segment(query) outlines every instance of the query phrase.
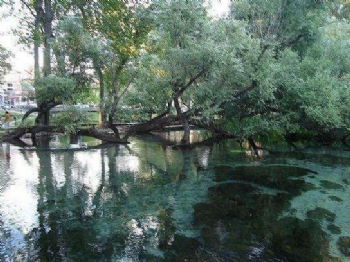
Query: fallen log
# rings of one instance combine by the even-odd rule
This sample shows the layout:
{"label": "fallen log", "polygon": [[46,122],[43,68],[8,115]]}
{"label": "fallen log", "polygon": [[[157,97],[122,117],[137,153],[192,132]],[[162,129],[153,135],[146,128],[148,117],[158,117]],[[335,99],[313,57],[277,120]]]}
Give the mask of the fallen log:
{"label": "fallen log", "polygon": [[[19,127],[9,133],[5,133],[1,139],[2,142],[9,142],[15,140],[20,140],[24,135],[30,134],[32,139],[35,139],[36,136],[41,133],[46,133],[50,134],[55,133],[65,133],[64,127],[59,128],[51,126],[36,126],[32,127]],[[121,139],[114,136],[112,131],[108,129],[101,129],[94,127],[88,128],[78,128],[75,133],[76,135],[87,136],[95,138],[104,141],[102,142],[117,143],[128,143],[127,139]]]}

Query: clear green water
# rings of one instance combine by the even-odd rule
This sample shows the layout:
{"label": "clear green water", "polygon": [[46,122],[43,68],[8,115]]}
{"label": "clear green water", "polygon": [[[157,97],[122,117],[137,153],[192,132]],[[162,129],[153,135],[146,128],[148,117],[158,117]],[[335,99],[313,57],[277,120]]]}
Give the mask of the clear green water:
{"label": "clear green water", "polygon": [[[350,152],[339,149],[316,149],[300,152],[280,151],[255,157],[249,151],[240,149],[239,145],[232,141],[225,141],[211,146],[207,145],[188,150],[179,150],[166,146],[166,142],[158,136],[149,135],[132,138],[129,145],[112,145],[90,150],[24,150],[11,145],[2,144],[0,148],[0,261],[187,261],[350,261]],[[11,158],[6,158],[6,152],[9,148]]]}

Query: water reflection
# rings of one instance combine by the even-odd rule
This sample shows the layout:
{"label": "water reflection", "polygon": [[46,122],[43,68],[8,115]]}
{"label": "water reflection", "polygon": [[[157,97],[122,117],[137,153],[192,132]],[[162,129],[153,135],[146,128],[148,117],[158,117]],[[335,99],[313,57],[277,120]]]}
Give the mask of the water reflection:
{"label": "water reflection", "polygon": [[5,156],[6,161],[10,161],[11,157],[11,147],[10,143],[3,143],[5,144],[1,144],[1,155],[4,156]]}
{"label": "water reflection", "polygon": [[[259,158],[247,156],[245,149],[231,141],[183,150],[173,148],[162,142],[164,137],[147,135],[132,139],[129,145],[102,145],[92,150],[40,150],[11,148],[11,162],[6,161],[6,153],[0,155],[0,261],[209,261],[323,261],[338,261],[334,257],[345,259],[347,247],[350,223],[347,219],[350,180],[346,180],[350,170],[347,166],[340,164],[331,168],[323,165],[322,157],[314,158],[270,154]],[[339,242],[343,247],[337,248]]]}
{"label": "water reflection", "polygon": [[4,151],[0,158],[0,234],[0,261],[12,261],[16,258],[25,260],[28,255],[26,243],[26,238],[34,228],[38,227],[38,219],[36,209],[37,209],[38,195],[32,190],[38,185],[37,173],[37,159],[32,159],[33,161],[28,161],[28,156],[23,156],[17,152],[11,154],[11,162],[9,162],[9,151],[10,145],[6,143],[1,145]]}

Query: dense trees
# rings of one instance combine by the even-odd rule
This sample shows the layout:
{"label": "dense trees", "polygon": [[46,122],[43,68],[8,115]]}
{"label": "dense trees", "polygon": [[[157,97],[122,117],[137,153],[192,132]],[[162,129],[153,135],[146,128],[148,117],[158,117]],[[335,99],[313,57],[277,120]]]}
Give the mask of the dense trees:
{"label": "dense trees", "polygon": [[[205,75],[209,72],[214,62],[215,48],[214,42],[210,34],[210,28],[209,21],[205,13],[202,1],[193,1],[185,2],[181,1],[159,2],[155,4],[154,9],[156,9],[153,30],[150,36],[150,41],[148,44],[154,49],[142,54],[144,56],[154,56],[143,60],[145,64],[147,78],[150,82],[148,84],[153,93],[165,93],[162,104],[169,106],[165,109],[169,111],[172,105],[176,115],[183,127],[184,131],[184,135],[182,141],[185,144],[189,142],[189,115],[184,112],[190,109],[193,102],[191,96],[193,93],[192,89],[196,89],[204,80]],[[142,86],[137,86],[137,88],[145,88]],[[152,77],[148,74],[155,74]],[[145,80],[139,81],[145,83]],[[153,82],[157,79],[157,83]],[[157,90],[153,90],[156,86]]]}
{"label": "dense trees", "polygon": [[[271,57],[265,67],[271,69],[263,74],[263,81],[268,83],[270,89],[266,98],[262,96],[269,88],[256,88],[255,96],[256,102],[250,110],[255,113],[253,117],[246,118],[242,125],[242,129],[253,135],[265,131],[269,132],[273,131],[285,135],[297,132],[310,131],[330,137],[335,134],[341,137],[347,133],[348,113],[347,109],[348,89],[346,55],[343,51],[348,50],[349,46],[346,39],[348,23],[344,21],[340,21],[329,16],[327,6],[321,1],[270,1],[276,5],[268,7],[269,12],[275,9],[270,17],[265,16],[264,6],[261,2],[257,11],[251,5],[248,11],[248,16],[240,13],[238,7],[236,17],[249,17],[249,28],[254,36],[260,39],[266,54],[271,53]],[[253,91],[248,99],[251,105]],[[257,87],[260,85],[261,81],[256,79]],[[256,104],[262,105],[260,111]],[[239,3],[244,4],[245,0]],[[263,65],[260,61],[259,66]]]}
{"label": "dense trees", "polygon": [[[137,119],[147,122],[128,130],[134,132],[148,131],[175,120],[183,126],[184,134],[181,144],[189,144],[190,124],[198,125],[212,131],[213,135],[221,135],[229,133],[241,138],[250,138],[255,135],[274,133],[283,136],[306,131],[338,138],[347,137],[349,128],[349,46],[348,39],[349,31],[347,1],[329,2],[312,0],[294,1],[279,0],[267,1],[253,0],[232,1],[231,12],[228,17],[214,19],[209,16],[203,1],[116,1],[51,1],[21,1],[32,11],[33,17],[29,25],[35,55],[40,43],[43,45],[44,55],[43,73],[37,73],[37,97],[44,117],[51,107],[61,103],[73,103],[96,82],[99,86],[99,98],[103,123],[114,131],[116,139],[120,139],[119,130],[112,124],[121,118],[127,107],[130,114],[145,114]],[[48,124],[48,120],[43,117],[38,123]],[[44,90],[50,90],[50,98]]]}
{"label": "dense trees", "polygon": [[[246,22],[246,29],[251,38],[259,42],[259,46],[255,47],[256,57],[254,61],[249,62],[252,67],[248,74],[246,73],[248,83],[243,90],[231,98],[231,105],[226,103],[224,112],[226,121],[232,131],[244,138],[257,134],[276,132],[280,134],[284,134],[295,131],[293,115],[300,110],[296,107],[291,111],[285,110],[284,105],[290,105],[299,98],[286,96],[290,86],[284,84],[284,74],[290,72],[293,64],[301,61],[307,51],[317,39],[319,32],[319,28],[325,24],[325,15],[323,2],[311,1],[286,1],[276,0],[267,2],[263,1],[247,1],[234,2],[232,10],[232,18]],[[287,60],[291,57],[284,55],[288,53],[298,61]]]}

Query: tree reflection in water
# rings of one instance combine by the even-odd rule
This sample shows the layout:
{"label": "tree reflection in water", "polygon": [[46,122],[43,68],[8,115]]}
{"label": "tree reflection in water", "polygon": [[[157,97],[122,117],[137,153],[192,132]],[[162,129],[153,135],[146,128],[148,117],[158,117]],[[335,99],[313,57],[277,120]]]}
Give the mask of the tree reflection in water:
{"label": "tree reflection in water", "polygon": [[[337,226],[337,214],[328,211],[323,207],[305,211],[306,220],[295,217],[294,213],[301,212],[293,201],[310,192],[316,192],[321,185],[323,193],[331,194],[337,187],[347,191],[349,185],[326,182],[326,168],[321,163],[336,162],[301,154],[295,156],[275,155],[265,155],[258,158],[247,156],[246,151],[230,141],[199,146],[189,149],[177,149],[169,146],[169,141],[159,136],[146,135],[132,139],[129,145],[106,145],[90,150],[21,150],[11,147],[11,162],[0,161],[0,170],[3,175],[0,180],[0,213],[1,230],[0,258],[4,261],[172,261],[225,261],[318,261],[322,259],[333,259],[327,250],[331,247],[328,239],[329,231],[323,226],[326,220],[326,226],[342,236],[341,244],[346,245],[346,233]],[[32,222],[28,222],[16,212],[16,203],[14,196],[10,202],[9,192],[16,188],[19,202],[26,193],[34,204],[27,204],[31,211]],[[338,165],[332,178],[346,170],[342,167],[345,160]],[[343,196],[334,194],[330,200],[335,201],[344,201]],[[308,169],[302,168],[306,159],[313,159]],[[41,148],[45,149],[50,141],[41,142]],[[316,182],[316,178],[321,175],[323,180]],[[15,169],[19,162],[22,171]],[[1,155],[1,160],[6,160],[5,155]]]}

